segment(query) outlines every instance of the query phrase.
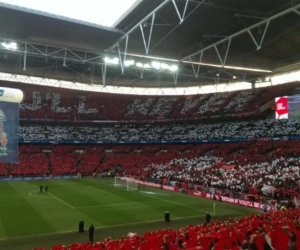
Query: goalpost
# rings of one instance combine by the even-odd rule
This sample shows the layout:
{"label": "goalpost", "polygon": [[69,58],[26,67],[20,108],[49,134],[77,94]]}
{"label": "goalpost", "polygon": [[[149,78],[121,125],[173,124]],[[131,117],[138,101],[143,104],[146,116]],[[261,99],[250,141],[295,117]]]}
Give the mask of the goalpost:
{"label": "goalpost", "polygon": [[124,188],[128,191],[132,191],[140,189],[139,188],[139,184],[137,183],[137,179],[133,177],[115,177],[114,180],[114,187],[117,188]]}

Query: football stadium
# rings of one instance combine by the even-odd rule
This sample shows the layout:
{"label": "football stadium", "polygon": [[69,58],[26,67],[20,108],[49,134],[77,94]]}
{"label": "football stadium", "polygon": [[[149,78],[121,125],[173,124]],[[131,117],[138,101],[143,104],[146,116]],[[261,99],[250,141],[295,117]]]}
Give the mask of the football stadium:
{"label": "football stadium", "polygon": [[300,250],[300,245],[300,54],[300,0],[104,0],[68,1],[0,0],[0,236],[0,249],[7,250],[180,250]]}

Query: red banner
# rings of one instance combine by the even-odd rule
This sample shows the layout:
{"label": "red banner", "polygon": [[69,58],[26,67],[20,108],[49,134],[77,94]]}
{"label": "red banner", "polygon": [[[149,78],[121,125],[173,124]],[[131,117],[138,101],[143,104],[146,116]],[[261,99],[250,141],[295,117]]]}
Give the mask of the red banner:
{"label": "red banner", "polygon": [[287,119],[288,117],[288,97],[286,96],[282,96],[284,97],[275,98],[275,111],[276,119]]}

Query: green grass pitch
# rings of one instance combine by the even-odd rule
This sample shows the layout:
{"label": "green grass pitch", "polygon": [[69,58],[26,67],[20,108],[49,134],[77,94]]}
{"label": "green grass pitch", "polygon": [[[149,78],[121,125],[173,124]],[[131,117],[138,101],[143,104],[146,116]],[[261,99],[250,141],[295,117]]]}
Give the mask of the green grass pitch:
{"label": "green grass pitch", "polygon": [[[61,243],[68,244],[72,242],[84,242],[88,240],[88,233],[78,234],[78,221],[84,220],[86,230],[92,222],[97,229],[95,233],[95,240],[100,241],[109,236],[114,237],[120,237],[130,232],[141,233],[148,230],[169,227],[177,228],[191,223],[195,224],[203,222],[206,212],[213,214],[213,201],[183,194],[144,187],[139,191],[128,191],[124,188],[114,188],[112,179],[103,179],[84,178],[80,179],[61,180],[0,182],[0,249],[28,250],[34,247],[48,247]],[[257,212],[256,210],[220,202],[216,202],[216,214],[211,217],[215,219],[225,219],[229,217],[238,217]],[[49,194],[39,194],[38,185],[49,185]],[[165,211],[170,211],[172,222],[166,224],[163,220]],[[144,193],[140,191],[147,191],[155,194]]]}

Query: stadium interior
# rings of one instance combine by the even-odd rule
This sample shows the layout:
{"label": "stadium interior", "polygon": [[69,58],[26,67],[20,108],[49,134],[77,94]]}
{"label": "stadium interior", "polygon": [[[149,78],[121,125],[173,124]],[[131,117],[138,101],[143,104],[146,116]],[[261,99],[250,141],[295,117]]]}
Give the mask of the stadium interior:
{"label": "stadium interior", "polygon": [[192,250],[300,250],[300,245],[300,45],[300,0],[113,0],[68,4],[52,1],[49,6],[32,1],[0,0],[0,219],[0,250],[169,250],[187,249]]}

